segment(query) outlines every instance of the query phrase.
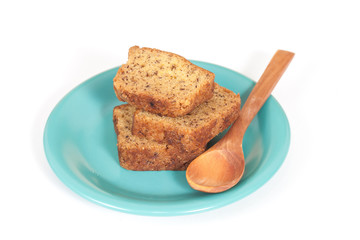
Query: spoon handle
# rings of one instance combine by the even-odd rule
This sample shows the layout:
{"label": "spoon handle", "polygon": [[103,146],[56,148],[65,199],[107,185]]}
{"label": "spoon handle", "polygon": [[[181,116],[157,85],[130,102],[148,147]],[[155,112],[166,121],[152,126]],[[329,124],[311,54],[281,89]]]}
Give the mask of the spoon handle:
{"label": "spoon handle", "polygon": [[236,134],[238,139],[242,140],[243,135],[253,119],[266,101],[283,74],[290,63],[294,55],[294,53],[282,50],[278,50],[273,57],[264,72],[251,92],[244,105],[240,112],[240,115],[231,128],[228,135]]}

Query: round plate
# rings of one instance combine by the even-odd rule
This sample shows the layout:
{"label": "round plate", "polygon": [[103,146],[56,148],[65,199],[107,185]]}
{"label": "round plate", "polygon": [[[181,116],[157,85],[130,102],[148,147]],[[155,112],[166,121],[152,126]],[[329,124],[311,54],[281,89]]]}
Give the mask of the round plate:
{"label": "round plate", "polygon": [[[290,140],[290,131],[287,117],[278,102],[271,96],[250,125],[245,135],[243,144],[246,163],[244,176],[236,186],[226,192],[215,194],[208,194],[193,190],[187,183],[185,176],[185,171],[150,171],[140,172],[123,169],[119,164],[116,144],[117,140],[113,126],[112,117],[113,108],[122,103],[116,98],[113,88],[113,80],[118,68],[113,68],[89,79],[75,88],[58,103],[48,118],[44,132],[44,148],[49,163],[54,172],[65,185],[86,199],[109,208],[133,214],[165,216],[191,214],[218,208],[236,201],[252,193],[268,181],[279,168],[284,160],[288,151]],[[243,104],[255,83],[241,74],[217,65],[193,60],[193,63],[214,73],[216,82],[240,95]],[[223,132],[209,143],[213,144],[223,136]]]}

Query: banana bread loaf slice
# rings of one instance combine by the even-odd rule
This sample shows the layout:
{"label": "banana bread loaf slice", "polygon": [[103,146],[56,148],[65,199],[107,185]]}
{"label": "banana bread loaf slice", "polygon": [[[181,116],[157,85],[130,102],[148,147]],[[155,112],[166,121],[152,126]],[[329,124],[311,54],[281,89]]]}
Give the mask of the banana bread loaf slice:
{"label": "banana bread loaf slice", "polygon": [[123,104],[125,105],[116,106],[113,111],[113,118],[114,126],[117,137],[117,145],[120,165],[126,169],[131,170],[145,171],[152,170],[185,170],[190,162],[205,150],[205,146],[204,146],[193,151],[185,151],[179,147],[164,143],[164,144],[159,143],[132,135],[131,131],[134,113],[136,108],[128,104]]}
{"label": "banana bread loaf slice", "polygon": [[211,98],[213,94],[215,74],[199,67],[182,57],[173,53],[163,51],[156,49],[134,47],[129,48],[128,61],[120,67],[113,81],[116,95],[119,99],[146,111],[166,116],[176,117],[185,115],[190,112],[196,107],[205,101]]}
{"label": "banana bread loaf slice", "polygon": [[193,151],[206,144],[213,138],[228,127],[238,118],[240,110],[240,96],[229,90],[216,84],[215,85],[214,96],[209,100],[199,106],[185,116],[175,118],[162,116],[141,110],[135,111],[132,133],[137,136],[161,143],[177,145],[186,150]]}

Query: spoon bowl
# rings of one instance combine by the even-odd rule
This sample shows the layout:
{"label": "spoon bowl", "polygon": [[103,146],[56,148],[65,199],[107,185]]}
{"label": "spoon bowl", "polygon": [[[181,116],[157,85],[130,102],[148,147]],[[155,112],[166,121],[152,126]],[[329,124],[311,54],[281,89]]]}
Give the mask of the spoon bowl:
{"label": "spoon bowl", "polygon": [[209,149],[191,162],[186,171],[186,178],[190,186],[196,190],[211,193],[216,193],[225,191],[237,184],[240,180],[244,172],[245,166],[245,160],[242,147],[242,143],[245,132],[251,122],[270,95],[272,91],[290,63],[295,53],[281,50],[278,50],[273,57],[259,80],[253,89],[240,112],[239,118],[235,122],[223,138]]}
{"label": "spoon bowl", "polygon": [[245,167],[245,162],[241,160],[239,162],[238,156],[233,153],[234,152],[223,150],[215,150],[211,151],[208,151],[198,157],[196,162],[191,165],[191,169],[186,173],[187,180],[190,181],[189,183],[194,189],[205,192],[214,192],[220,189],[225,190],[233,186],[239,181],[243,174]]}

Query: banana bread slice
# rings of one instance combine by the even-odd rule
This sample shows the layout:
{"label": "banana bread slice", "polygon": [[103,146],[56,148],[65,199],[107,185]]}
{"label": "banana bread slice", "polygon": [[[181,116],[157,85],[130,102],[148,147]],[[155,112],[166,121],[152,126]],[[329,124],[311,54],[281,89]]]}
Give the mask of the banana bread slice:
{"label": "banana bread slice", "polygon": [[117,137],[117,145],[120,165],[126,169],[131,170],[143,171],[154,170],[185,170],[189,163],[200,154],[205,151],[205,146],[204,146],[193,151],[185,151],[179,147],[168,144],[163,144],[159,143],[132,135],[131,131],[134,113],[136,108],[128,104],[123,104],[125,105],[116,106],[113,111],[113,118],[114,126]]}
{"label": "banana bread slice", "polygon": [[128,61],[120,67],[113,81],[116,95],[119,99],[146,111],[166,116],[176,117],[185,115],[190,112],[196,107],[205,101],[211,98],[213,94],[215,74],[199,67],[182,57],[173,53],[163,51],[156,49],[134,47],[129,48]]}
{"label": "banana bread slice", "polygon": [[164,143],[174,145],[178,145],[184,149],[192,151],[208,143],[213,138],[228,127],[238,118],[240,110],[240,96],[229,90],[216,84],[215,85],[214,96],[209,100],[199,106],[185,116],[175,118],[156,115],[142,110],[138,110],[135,112],[132,133],[137,136],[161,143]]}

